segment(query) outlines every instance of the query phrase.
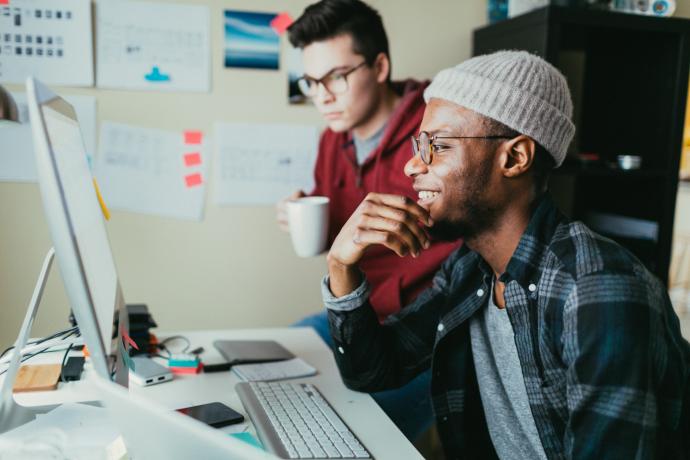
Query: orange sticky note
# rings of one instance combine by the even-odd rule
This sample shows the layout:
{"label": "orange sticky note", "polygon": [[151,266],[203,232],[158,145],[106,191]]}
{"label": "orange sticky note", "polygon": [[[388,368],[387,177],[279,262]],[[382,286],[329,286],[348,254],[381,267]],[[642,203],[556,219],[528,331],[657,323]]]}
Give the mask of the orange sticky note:
{"label": "orange sticky note", "polygon": [[191,152],[193,153],[188,153],[184,155],[184,160],[185,166],[189,167],[202,164],[201,163],[201,156],[199,152]]}
{"label": "orange sticky note", "polygon": [[185,176],[185,178],[186,186],[189,188],[197,186],[202,184],[202,177],[200,173],[194,173],[196,174],[192,174]]}
{"label": "orange sticky note", "polygon": [[274,17],[271,21],[270,25],[278,35],[282,35],[286,30],[294,21],[292,17],[288,13],[284,12]]}
{"label": "orange sticky note", "polygon": [[200,131],[185,131],[184,134],[184,140],[185,144],[201,144],[202,140],[202,132]]}

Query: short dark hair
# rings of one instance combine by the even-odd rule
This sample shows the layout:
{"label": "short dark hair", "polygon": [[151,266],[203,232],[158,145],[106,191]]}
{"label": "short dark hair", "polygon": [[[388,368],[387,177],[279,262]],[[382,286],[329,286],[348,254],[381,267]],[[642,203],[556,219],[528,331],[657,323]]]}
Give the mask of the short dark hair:
{"label": "short dark hair", "polygon": [[[555,160],[549,151],[539,143],[535,141],[535,155],[531,169],[534,178],[535,188],[538,192],[543,191],[546,187],[551,172],[555,167]],[[498,135],[512,137],[516,137],[523,134],[494,119],[486,116],[481,116],[483,127],[488,135]]]}
{"label": "short dark hair", "polygon": [[313,42],[325,40],[348,33],[352,38],[354,52],[363,56],[368,64],[372,65],[379,53],[384,53],[390,61],[388,40],[380,14],[370,6],[360,0],[322,0],[305,8],[303,13],[288,29],[288,37],[291,44],[295,47],[302,49]]}

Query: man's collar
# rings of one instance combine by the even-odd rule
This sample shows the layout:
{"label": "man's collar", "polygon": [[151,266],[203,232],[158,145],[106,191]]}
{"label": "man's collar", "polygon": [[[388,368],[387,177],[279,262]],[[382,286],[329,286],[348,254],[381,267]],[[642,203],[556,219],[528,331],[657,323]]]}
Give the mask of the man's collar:
{"label": "man's collar", "polygon": [[[544,253],[551,241],[558,225],[564,217],[546,192],[535,200],[531,217],[527,227],[521,238],[517,247],[510,260],[504,273],[500,276],[499,281],[506,283],[511,280],[515,280],[526,289],[531,284],[537,284],[541,275],[540,268]],[[492,269],[484,262],[489,271]],[[482,271],[486,269],[480,264]]]}

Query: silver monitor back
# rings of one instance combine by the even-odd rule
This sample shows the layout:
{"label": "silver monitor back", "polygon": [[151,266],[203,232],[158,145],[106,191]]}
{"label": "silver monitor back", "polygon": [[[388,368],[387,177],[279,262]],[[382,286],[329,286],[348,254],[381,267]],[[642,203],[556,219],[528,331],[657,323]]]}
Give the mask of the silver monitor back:
{"label": "silver monitor back", "polygon": [[109,381],[94,376],[91,380],[110,415],[112,421],[120,431],[126,444],[128,453],[134,458],[152,460],[202,458],[206,460],[224,460],[228,459],[243,460],[276,460],[273,455],[243,441],[235,438],[220,430],[209,426],[190,417],[168,409],[136,393],[132,393]]}
{"label": "silver monitor back", "polygon": [[128,333],[128,324],[125,306],[99,202],[96,194],[78,121],[73,107],[31,76],[27,81],[27,95],[39,184],[46,217],[63,281],[69,301],[97,372],[107,378],[111,377],[113,363],[108,358],[114,359],[116,381],[126,386],[128,382],[128,370],[122,354],[127,352],[119,331],[113,331],[114,314],[118,314],[121,331]]}

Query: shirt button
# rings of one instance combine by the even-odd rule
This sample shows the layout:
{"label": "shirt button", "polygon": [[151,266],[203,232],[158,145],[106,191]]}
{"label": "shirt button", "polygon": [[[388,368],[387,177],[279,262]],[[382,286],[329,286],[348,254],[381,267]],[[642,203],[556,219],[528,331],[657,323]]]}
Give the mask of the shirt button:
{"label": "shirt button", "polygon": [[444,325],[441,323],[439,323],[437,327],[437,330],[440,332],[444,330]]}
{"label": "shirt button", "polygon": [[344,350],[341,345],[340,347],[339,345],[338,349],[339,353],[344,354]]}
{"label": "shirt button", "polygon": [[530,292],[535,292],[537,288],[535,284],[531,283],[533,284],[529,284],[528,288]]}
{"label": "shirt button", "polygon": [[449,419],[447,418],[449,417],[445,416],[441,419],[445,422]]}
{"label": "shirt button", "polygon": [[484,290],[480,288],[481,289],[478,289],[476,293],[478,297],[482,297],[484,294]]}

